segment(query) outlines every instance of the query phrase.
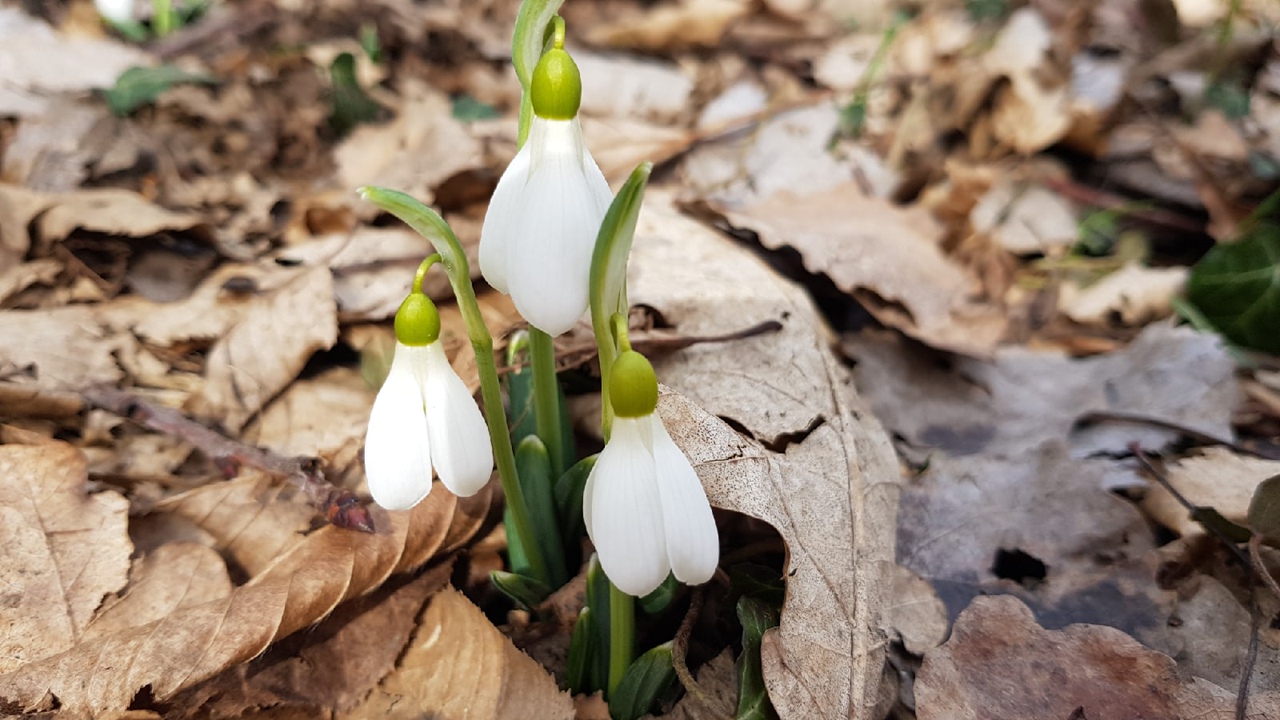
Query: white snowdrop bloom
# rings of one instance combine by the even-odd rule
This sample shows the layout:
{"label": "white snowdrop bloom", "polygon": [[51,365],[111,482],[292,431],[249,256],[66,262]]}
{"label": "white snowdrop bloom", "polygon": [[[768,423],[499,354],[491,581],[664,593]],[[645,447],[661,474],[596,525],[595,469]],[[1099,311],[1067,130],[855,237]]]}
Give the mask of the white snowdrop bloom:
{"label": "white snowdrop bloom", "polygon": [[486,422],[466,386],[450,364],[438,339],[439,317],[427,296],[415,292],[406,299],[396,317],[397,342],[390,371],[374,402],[365,441],[364,461],[370,494],[377,503],[390,510],[411,508],[423,499],[431,489],[432,469],[451,492],[463,497],[475,494],[488,482],[494,464]]}
{"label": "white snowdrop bloom", "polygon": [[590,264],[596,237],[612,198],[606,179],[586,148],[577,114],[582,91],[577,67],[560,43],[544,54],[533,73],[530,91],[533,112],[527,140],[499,181],[487,210],[480,241],[479,262],[486,281],[500,291],[511,295],[520,314],[534,326],[555,337],[571,328],[587,308]]}
{"label": "white snowdrop bloom", "polygon": [[674,443],[656,412],[657,383],[647,359],[632,351],[626,351],[616,360],[610,382],[611,401],[617,413],[609,440],[588,477],[583,498],[584,521],[606,575],[622,591],[635,596],[647,595],[658,587],[671,571],[680,582],[697,585],[711,579],[719,560],[718,533],[706,494],[688,459]]}
{"label": "white snowdrop bloom", "polygon": [[118,24],[128,22],[133,19],[133,12],[134,0],[94,0],[94,5],[101,17]]}

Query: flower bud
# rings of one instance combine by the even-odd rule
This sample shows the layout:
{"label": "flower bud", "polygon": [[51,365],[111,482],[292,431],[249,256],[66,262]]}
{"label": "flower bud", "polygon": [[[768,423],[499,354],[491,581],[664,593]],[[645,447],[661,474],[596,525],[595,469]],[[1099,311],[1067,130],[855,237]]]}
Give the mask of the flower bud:
{"label": "flower bud", "polygon": [[534,70],[531,83],[531,102],[535,114],[543,119],[554,120],[571,120],[576,116],[580,105],[582,91],[580,73],[576,63],[559,43],[541,57]]}
{"label": "flower bud", "polygon": [[422,292],[413,292],[405,298],[395,316],[394,327],[397,340],[407,346],[426,346],[436,341],[440,333],[440,319],[434,303]]}
{"label": "flower bud", "polygon": [[627,350],[619,355],[612,367],[609,387],[610,393],[610,400],[618,417],[627,418],[637,418],[651,415],[656,407],[658,395],[656,375],[649,361],[638,352]]}

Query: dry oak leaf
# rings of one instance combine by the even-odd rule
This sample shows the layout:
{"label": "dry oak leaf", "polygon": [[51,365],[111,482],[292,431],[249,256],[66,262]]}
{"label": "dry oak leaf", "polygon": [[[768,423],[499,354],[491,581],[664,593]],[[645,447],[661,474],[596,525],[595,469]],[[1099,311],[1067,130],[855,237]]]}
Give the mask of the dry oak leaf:
{"label": "dry oak leaf", "polygon": [[[949,642],[926,654],[914,686],[919,720],[1042,720],[1084,717],[1094,720],[1130,720],[1134,718],[1196,718],[1200,720],[1227,720],[1233,717],[1234,696],[1204,680],[1180,678],[1173,659],[1147,647],[1114,628],[1084,624],[1072,625],[1055,632],[1038,627],[1030,610],[1014,597],[979,597],[959,618]],[[1267,710],[1255,707],[1247,716],[1251,720],[1264,720]]]}
{"label": "dry oak leaf", "polygon": [[44,310],[14,310],[0,311],[0,337],[7,338],[0,346],[0,369],[21,370],[17,375],[31,375],[35,381],[20,380],[33,392],[75,390],[97,383],[118,383],[124,375],[116,355],[136,345],[131,337],[103,325],[99,308],[83,304]]}
{"label": "dry oak leaf", "polygon": [[[1166,470],[1168,482],[1194,505],[1212,507],[1230,520],[1245,523],[1250,502],[1258,485],[1267,478],[1280,474],[1280,462],[1240,455],[1220,446],[1201,449],[1200,454],[1185,458],[1169,465]],[[1205,532],[1203,526],[1193,520],[1187,510],[1162,486],[1153,485],[1143,499],[1143,508],[1163,525],[1182,535],[1197,535]]]}
{"label": "dry oak leaf", "polygon": [[799,252],[808,271],[828,276],[838,288],[859,300],[878,319],[931,346],[979,356],[990,354],[1004,333],[1006,322],[1003,313],[974,299],[981,291],[978,279],[943,255],[939,246],[944,231],[924,210],[899,208],[886,200],[866,196],[853,184],[845,184],[823,192],[798,197],[786,191],[740,210],[717,206],[731,224],[756,231],[762,244],[773,250],[788,245]]}
{"label": "dry oak leaf", "polygon": [[272,291],[241,299],[247,306],[238,322],[215,343],[208,356],[203,387],[188,405],[192,412],[217,421],[230,432],[236,432],[272,398],[292,382],[315,351],[332,347],[337,339],[338,325],[332,275],[326,266],[317,266],[302,271]]}
{"label": "dry oak leaf", "polygon": [[664,394],[658,407],[672,436],[692,460],[713,505],[759,518],[776,527],[789,548],[786,596],[779,628],[766,634],[761,648],[766,686],[780,716],[796,718],[865,718],[873,716],[885,661],[886,636],[880,621],[893,564],[893,528],[897,509],[898,467],[887,438],[854,391],[850,377],[833,355],[818,312],[802,288],[777,276],[755,255],[716,232],[680,214],[665,195],[650,196],[638,220],[629,284],[633,302],[654,307],[682,333],[694,335],[724,333],[767,321],[780,322],[781,330],[725,345],[698,345],[654,361],[658,376],[678,392]]}
{"label": "dry oak leaf", "polygon": [[127,580],[132,545],[127,532],[128,500],[113,491],[86,495],[87,470],[84,455],[68,444],[54,443],[33,446],[0,446],[0,545],[4,554],[0,569],[0,583],[5,588],[0,598],[0,673],[7,673],[22,666],[65,651],[79,643],[104,597],[122,588]]}
{"label": "dry oak leaf", "polygon": [[440,487],[411,511],[390,513],[371,507],[377,532],[370,534],[326,526],[309,535],[256,576],[224,598],[177,610],[160,620],[80,643],[65,651],[0,674],[0,710],[26,712],[50,710],[55,704],[67,713],[107,716],[126,710],[139,690],[148,686],[155,701],[162,702],[182,690],[262,653],[270,644],[326,617],[343,601],[366,594],[383,583],[392,573],[406,572],[461,546],[483,526],[492,496],[488,490],[461,500]]}
{"label": "dry oak leaf", "polygon": [[555,719],[571,720],[575,716],[572,698],[557,687],[555,679],[539,664],[515,647],[474,604],[454,589],[445,589],[432,599],[396,671],[389,675],[361,706],[342,716],[343,720],[370,720],[374,718],[430,718],[437,720],[480,718],[496,720]]}

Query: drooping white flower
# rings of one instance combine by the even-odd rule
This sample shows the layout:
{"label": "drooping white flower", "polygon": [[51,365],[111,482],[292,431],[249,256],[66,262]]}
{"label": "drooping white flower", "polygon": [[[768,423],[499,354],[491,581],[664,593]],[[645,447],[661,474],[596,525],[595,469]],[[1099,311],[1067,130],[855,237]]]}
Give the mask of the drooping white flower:
{"label": "drooping white flower", "polygon": [[100,16],[114,23],[124,23],[133,19],[133,12],[134,0],[94,0],[94,4]]}
{"label": "drooping white flower", "polygon": [[[452,368],[438,339],[439,319],[426,296],[415,292],[406,300],[396,318],[397,342],[390,371],[374,402],[365,441],[364,461],[370,493],[377,504],[390,509],[409,509],[421,501],[431,489],[433,468],[445,486],[457,496],[475,495],[488,481],[494,464],[486,423],[464,382]],[[427,306],[435,328],[426,333],[419,329]]]}
{"label": "drooping white flower", "polygon": [[593,246],[602,221],[612,199],[608,184],[586,147],[577,115],[581,92],[578,69],[561,44],[544,54],[534,71],[530,90],[533,112],[527,140],[500,179],[487,210],[480,241],[479,262],[486,281],[500,291],[511,295],[518,310],[531,324],[555,337],[573,327],[588,306],[588,280]]}
{"label": "drooping white flower", "polygon": [[[710,579],[718,565],[719,549],[717,530],[707,497],[691,464],[675,444],[655,411],[657,390],[652,368],[640,354],[627,350],[615,362],[611,383],[611,400],[619,416],[614,420],[611,436],[588,477],[583,498],[584,521],[606,575],[622,591],[635,596],[647,595],[659,586],[671,571],[679,581],[697,585]],[[648,375],[628,374],[642,363]],[[636,392],[626,392],[627,383],[642,385]]]}

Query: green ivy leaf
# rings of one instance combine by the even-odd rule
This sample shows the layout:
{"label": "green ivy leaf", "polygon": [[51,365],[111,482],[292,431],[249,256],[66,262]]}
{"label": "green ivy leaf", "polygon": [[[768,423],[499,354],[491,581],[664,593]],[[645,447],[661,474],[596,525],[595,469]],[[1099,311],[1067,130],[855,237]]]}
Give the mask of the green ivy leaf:
{"label": "green ivy leaf", "polygon": [[1280,226],[1260,221],[1235,243],[1218,245],[1209,251],[1192,269],[1188,283],[1188,298],[1220,333],[1236,344],[1275,354],[1280,354]]}
{"label": "green ivy leaf", "polygon": [[1265,480],[1256,488],[1250,504],[1247,517],[1249,526],[1252,531],[1262,536],[1268,543],[1275,544],[1280,543],[1280,475],[1275,475]]}
{"label": "green ivy leaf", "polygon": [[777,626],[779,621],[779,611],[774,605],[754,597],[742,597],[737,604],[737,614],[743,629],[743,651],[737,662],[739,677],[739,701],[734,720],[776,720],[777,714],[771,703],[764,683],[761,656],[761,638],[767,630]]}
{"label": "green ivy leaf", "polygon": [[151,103],[161,94],[173,86],[180,84],[216,84],[216,78],[202,73],[193,73],[172,65],[163,65],[154,67],[132,67],[124,71],[117,79],[113,87],[104,92],[105,99],[111,111],[118,116],[126,116],[142,106]]}

